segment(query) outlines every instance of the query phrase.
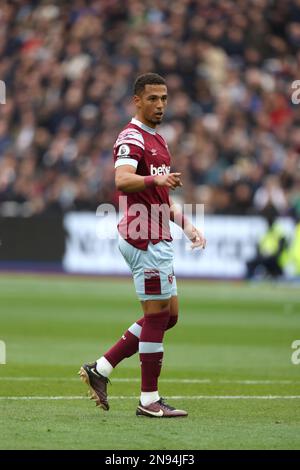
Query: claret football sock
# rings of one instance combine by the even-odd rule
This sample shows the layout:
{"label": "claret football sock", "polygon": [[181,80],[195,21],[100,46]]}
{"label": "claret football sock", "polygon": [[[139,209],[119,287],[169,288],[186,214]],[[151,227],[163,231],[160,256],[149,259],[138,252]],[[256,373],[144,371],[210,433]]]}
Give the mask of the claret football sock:
{"label": "claret football sock", "polygon": [[113,368],[120,362],[125,358],[130,357],[137,352],[139,339],[141,332],[144,318],[142,318],[132,325],[130,327],[123,335],[119,341],[108,351],[104,355],[107,361],[111,364]]}
{"label": "claret football sock", "polygon": [[[142,328],[144,321],[144,317],[142,317],[128,328],[119,341],[110,349],[103,355],[114,369],[123,359],[133,356],[138,351],[139,347],[139,340],[141,333]],[[178,316],[169,316],[169,320],[165,330],[167,330],[173,327],[177,322]]]}
{"label": "claret football sock", "polygon": [[141,364],[141,392],[156,392],[158,389],[158,377],[159,377],[162,365],[163,353],[163,338],[169,319],[170,315],[169,311],[162,311],[162,312],[150,314],[145,314],[144,321],[141,333],[139,345],[139,352]]}
{"label": "claret football sock", "polygon": [[170,315],[169,320],[167,325],[166,330],[168,330],[172,328],[176,325],[178,320],[178,316],[176,315],[177,316],[173,315]]}

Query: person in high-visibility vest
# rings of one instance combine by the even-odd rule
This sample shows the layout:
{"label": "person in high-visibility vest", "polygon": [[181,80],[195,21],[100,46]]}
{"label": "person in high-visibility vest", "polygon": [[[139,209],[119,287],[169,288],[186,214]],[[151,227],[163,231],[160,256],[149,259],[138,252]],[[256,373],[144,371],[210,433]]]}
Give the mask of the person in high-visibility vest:
{"label": "person in high-visibility vest", "polygon": [[283,232],[273,216],[267,216],[268,225],[268,229],[259,242],[257,248],[257,252],[254,258],[247,262],[247,269],[246,278],[250,279],[255,276],[258,267],[262,267],[266,273],[276,278],[283,274],[283,269],[287,260],[287,242]]}
{"label": "person in high-visibility vest", "polygon": [[289,248],[287,254],[287,262],[291,271],[294,276],[300,276],[300,214],[297,221],[297,222],[295,226],[294,236],[292,240]]}

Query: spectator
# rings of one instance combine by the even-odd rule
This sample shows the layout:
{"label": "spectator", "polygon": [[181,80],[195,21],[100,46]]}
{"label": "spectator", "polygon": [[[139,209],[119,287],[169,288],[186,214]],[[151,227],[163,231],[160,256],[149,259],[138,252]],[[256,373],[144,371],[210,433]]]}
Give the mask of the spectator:
{"label": "spectator", "polygon": [[281,0],[277,2],[245,0],[196,1],[128,0],[121,2],[106,0],[45,1],[21,0],[17,2],[2,0],[0,8],[0,79],[6,81],[7,103],[0,106],[0,213],[32,214],[76,210],[95,210],[101,202],[115,202],[111,149],[119,131],[132,114],[129,85],[140,72],[156,71],[166,77],[171,98],[169,111],[161,131],[170,144],[176,170],[184,173],[184,186],[180,193],[183,202],[205,202],[205,212],[223,214],[261,214],[270,203],[279,215],[289,214],[299,203],[300,157],[300,107],[291,103],[292,81],[299,79],[300,9],[299,0]]}

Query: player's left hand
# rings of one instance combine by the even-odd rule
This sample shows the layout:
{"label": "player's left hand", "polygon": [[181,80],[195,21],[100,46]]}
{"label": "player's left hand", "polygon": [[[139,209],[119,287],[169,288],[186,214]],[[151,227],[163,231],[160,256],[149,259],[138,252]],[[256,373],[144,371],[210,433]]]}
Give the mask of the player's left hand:
{"label": "player's left hand", "polygon": [[206,240],[202,232],[192,225],[189,228],[185,229],[185,232],[188,237],[192,243],[191,245],[191,249],[198,248],[200,248],[205,249],[206,245]]}

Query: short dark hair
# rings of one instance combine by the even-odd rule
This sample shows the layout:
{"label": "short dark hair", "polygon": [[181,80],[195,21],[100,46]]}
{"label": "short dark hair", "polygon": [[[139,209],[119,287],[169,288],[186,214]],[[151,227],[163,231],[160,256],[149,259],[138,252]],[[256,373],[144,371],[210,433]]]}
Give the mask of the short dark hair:
{"label": "short dark hair", "polygon": [[147,84],[152,85],[166,85],[165,79],[158,74],[156,73],[145,73],[145,74],[138,76],[134,84],[134,95],[137,95],[141,93],[144,89]]}

